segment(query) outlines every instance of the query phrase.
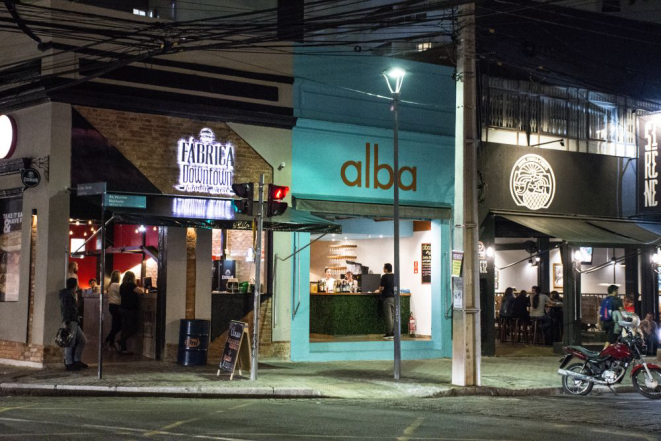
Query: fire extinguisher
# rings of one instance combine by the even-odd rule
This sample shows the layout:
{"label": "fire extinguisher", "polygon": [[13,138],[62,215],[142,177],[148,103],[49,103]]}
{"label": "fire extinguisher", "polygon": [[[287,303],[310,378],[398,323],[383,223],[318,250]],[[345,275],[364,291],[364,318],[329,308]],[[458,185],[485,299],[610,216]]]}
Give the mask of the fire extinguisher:
{"label": "fire extinguisher", "polygon": [[409,321],[409,335],[411,336],[415,336],[416,332],[416,320],[411,311]]}

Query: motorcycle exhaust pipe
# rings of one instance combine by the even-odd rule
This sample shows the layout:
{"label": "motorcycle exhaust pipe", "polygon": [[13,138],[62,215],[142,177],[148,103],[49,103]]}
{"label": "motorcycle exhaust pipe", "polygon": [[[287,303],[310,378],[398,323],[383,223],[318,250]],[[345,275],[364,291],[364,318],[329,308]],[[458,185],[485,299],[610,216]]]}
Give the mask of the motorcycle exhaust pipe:
{"label": "motorcycle exhaust pipe", "polygon": [[565,376],[570,376],[585,381],[587,381],[598,384],[607,385],[608,383],[604,381],[595,379],[595,378],[586,375],[571,371],[568,371],[564,369],[558,369],[558,374]]}

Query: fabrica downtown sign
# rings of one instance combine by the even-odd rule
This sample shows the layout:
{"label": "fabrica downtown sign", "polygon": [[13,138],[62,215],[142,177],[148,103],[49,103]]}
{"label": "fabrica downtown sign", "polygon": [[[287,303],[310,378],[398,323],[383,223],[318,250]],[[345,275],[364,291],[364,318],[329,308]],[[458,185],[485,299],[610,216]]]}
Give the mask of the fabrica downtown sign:
{"label": "fabrica downtown sign", "polygon": [[178,183],[174,188],[180,191],[191,193],[204,193],[218,195],[233,195],[232,186],[234,175],[235,155],[234,146],[230,143],[222,144],[216,140],[214,132],[208,128],[204,128],[200,131],[199,138],[191,137],[187,139],[183,138],[178,141],[178,150],[177,159],[180,171]]}

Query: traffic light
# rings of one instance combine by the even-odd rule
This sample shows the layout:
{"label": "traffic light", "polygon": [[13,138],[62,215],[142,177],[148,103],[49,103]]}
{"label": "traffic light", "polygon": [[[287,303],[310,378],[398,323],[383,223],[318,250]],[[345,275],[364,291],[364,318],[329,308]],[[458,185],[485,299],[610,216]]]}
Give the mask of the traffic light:
{"label": "traffic light", "polygon": [[290,188],[286,186],[279,186],[272,184],[268,184],[268,191],[267,217],[282,215],[287,209],[289,205],[285,202],[280,201],[285,198]]}
{"label": "traffic light", "polygon": [[254,183],[240,183],[238,184],[232,184],[232,189],[235,194],[242,199],[234,199],[232,202],[232,206],[235,212],[244,214],[252,217],[253,211],[253,207]]}

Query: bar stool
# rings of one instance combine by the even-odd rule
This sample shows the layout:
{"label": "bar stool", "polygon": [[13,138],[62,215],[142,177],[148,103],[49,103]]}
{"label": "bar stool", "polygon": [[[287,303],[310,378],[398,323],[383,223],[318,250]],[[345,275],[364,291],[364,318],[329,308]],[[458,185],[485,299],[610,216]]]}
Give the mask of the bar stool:
{"label": "bar stool", "polygon": [[499,338],[500,342],[506,342],[508,337],[508,336],[512,336],[512,317],[499,317]]}
{"label": "bar stool", "polygon": [[516,334],[516,341],[521,343],[522,337],[526,344],[529,344],[529,334],[528,325],[525,320],[527,319],[518,318],[514,319],[514,332],[512,336],[512,343],[516,342],[514,337]]}
{"label": "bar stool", "polygon": [[[533,341],[532,339],[533,344],[543,344],[545,343],[545,339],[541,320],[532,318],[531,320],[532,324],[532,331]],[[541,343],[539,340],[541,337]]]}

